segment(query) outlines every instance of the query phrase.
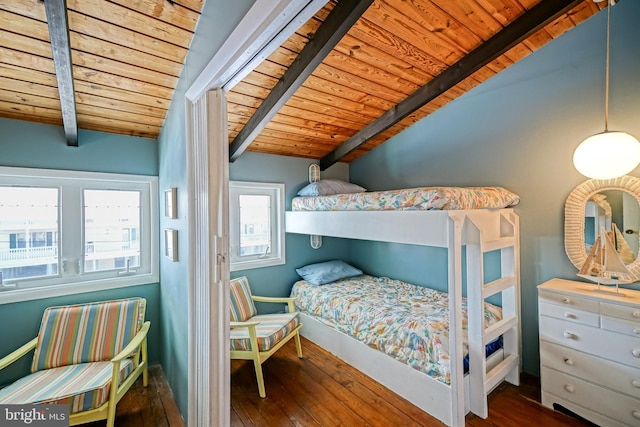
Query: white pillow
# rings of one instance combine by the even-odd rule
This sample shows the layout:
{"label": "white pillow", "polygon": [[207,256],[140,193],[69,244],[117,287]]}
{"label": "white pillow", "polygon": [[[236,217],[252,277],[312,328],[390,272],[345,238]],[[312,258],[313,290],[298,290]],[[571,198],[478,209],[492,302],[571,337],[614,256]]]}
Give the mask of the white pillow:
{"label": "white pillow", "polygon": [[299,196],[322,196],[338,194],[358,193],[367,191],[366,189],[358,185],[335,179],[326,179],[309,184],[300,190],[297,194]]}

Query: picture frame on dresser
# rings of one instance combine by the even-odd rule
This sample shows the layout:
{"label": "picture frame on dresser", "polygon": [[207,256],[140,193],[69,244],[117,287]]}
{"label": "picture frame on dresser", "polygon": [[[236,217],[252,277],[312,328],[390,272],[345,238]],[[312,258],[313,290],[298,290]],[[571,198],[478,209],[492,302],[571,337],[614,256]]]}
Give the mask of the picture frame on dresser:
{"label": "picture frame on dresser", "polygon": [[594,284],[561,279],[552,279],[538,286],[541,391],[542,405],[555,409],[562,407],[602,427],[611,426],[615,427],[640,425],[640,291],[625,289],[625,296],[595,292]]}

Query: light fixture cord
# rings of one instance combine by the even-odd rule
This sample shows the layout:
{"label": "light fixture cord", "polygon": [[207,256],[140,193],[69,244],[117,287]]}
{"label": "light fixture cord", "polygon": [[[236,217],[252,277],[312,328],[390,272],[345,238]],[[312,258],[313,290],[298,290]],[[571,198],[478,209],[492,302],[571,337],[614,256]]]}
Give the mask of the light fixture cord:
{"label": "light fixture cord", "polygon": [[611,6],[611,2],[607,0],[607,27],[606,50],[606,59],[605,82],[605,132],[609,131],[608,130],[609,106],[609,94],[610,54],[610,24]]}

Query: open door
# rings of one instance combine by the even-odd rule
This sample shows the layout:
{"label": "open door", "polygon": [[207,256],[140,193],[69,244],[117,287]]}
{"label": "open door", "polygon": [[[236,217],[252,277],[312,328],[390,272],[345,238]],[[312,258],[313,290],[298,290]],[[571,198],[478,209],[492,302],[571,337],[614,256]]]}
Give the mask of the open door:
{"label": "open door", "polygon": [[223,89],[210,90],[193,102],[187,101],[186,108],[189,138],[192,142],[187,151],[189,169],[189,210],[190,238],[189,278],[190,284],[189,367],[189,426],[224,426],[229,424],[230,411],[228,401],[230,387],[228,375],[229,369],[229,312],[227,304],[229,293],[226,283],[229,279],[228,243],[228,147],[226,101]]}
{"label": "open door", "polygon": [[185,95],[187,153],[189,253],[189,312],[188,425],[200,427],[228,427],[230,418],[229,301],[228,289],[225,283],[229,278],[228,235],[228,178],[229,144],[227,130],[227,108],[225,91],[266,58],[305,22],[324,6],[327,0],[257,0],[188,89]]}

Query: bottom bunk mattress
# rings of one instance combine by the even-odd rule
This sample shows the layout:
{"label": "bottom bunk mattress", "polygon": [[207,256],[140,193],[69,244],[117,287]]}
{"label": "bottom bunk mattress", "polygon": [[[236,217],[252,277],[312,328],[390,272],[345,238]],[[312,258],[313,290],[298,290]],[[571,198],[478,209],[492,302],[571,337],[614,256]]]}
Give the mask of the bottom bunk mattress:
{"label": "bottom bunk mattress", "polygon": [[[295,283],[290,294],[298,299],[294,302],[298,310],[420,371],[446,384],[450,384],[449,335],[449,314],[447,293],[384,277],[362,275],[319,286],[302,280]],[[501,320],[501,308],[485,302],[485,328]],[[468,354],[467,325],[467,302],[463,297],[462,306],[463,312],[464,354]],[[497,340],[486,347],[488,353],[499,348],[502,340]]]}

